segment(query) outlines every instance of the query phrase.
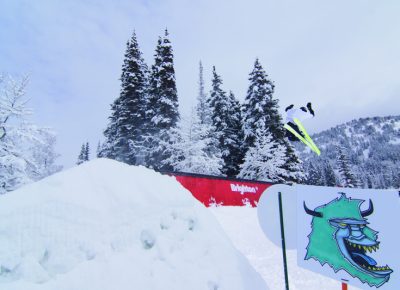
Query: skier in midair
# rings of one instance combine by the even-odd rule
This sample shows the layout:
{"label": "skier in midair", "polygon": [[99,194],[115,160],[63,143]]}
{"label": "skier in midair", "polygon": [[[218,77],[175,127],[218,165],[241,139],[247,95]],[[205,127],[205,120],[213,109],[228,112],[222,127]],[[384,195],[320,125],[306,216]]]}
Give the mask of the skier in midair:
{"label": "skier in midair", "polygon": [[[299,134],[304,137],[305,137],[303,133],[301,132],[299,128],[295,123],[294,118],[295,118],[302,122],[302,121],[313,118],[315,115],[311,102],[308,102],[306,106],[306,107],[295,108],[293,104],[289,105],[285,110],[286,114],[286,123],[290,126]],[[295,135],[288,131],[287,132],[287,136],[290,141],[300,141]]]}
{"label": "skier in midair", "polygon": [[320,155],[320,151],[306,131],[304,127],[301,122],[307,119],[313,118],[315,115],[311,102],[308,102],[306,107],[294,108],[293,104],[289,106],[285,109],[286,113],[286,124],[283,126],[288,130],[287,135],[288,139],[292,141],[302,141],[306,145],[312,149],[317,155]]}

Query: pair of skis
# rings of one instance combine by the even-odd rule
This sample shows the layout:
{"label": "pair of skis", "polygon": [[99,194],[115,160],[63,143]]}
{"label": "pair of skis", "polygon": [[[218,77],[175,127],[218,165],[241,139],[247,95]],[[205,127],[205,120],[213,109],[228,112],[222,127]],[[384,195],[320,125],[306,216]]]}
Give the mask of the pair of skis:
{"label": "pair of skis", "polygon": [[304,136],[304,137],[301,135],[294,129],[289,125],[287,124],[284,125],[285,128],[294,135],[307,146],[319,156],[321,153],[319,149],[315,144],[309,135],[306,131],[304,127],[301,122],[297,118],[293,118],[294,123],[296,124],[301,132]]}

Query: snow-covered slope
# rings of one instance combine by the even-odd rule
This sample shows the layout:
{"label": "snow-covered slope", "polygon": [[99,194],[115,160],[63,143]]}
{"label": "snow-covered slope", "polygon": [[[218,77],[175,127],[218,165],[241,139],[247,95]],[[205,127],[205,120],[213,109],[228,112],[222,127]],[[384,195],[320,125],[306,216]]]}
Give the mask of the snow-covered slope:
{"label": "snow-covered slope", "polygon": [[203,290],[267,289],[265,282],[234,247],[212,214],[197,201],[177,182],[171,177],[163,176],[142,167],[133,167],[105,159],[98,159],[60,173],[0,197],[0,289],[15,290],[66,290],[157,289],[180,290],[184,289]]}
{"label": "snow-covered slope", "polygon": [[[257,208],[245,207],[216,207],[210,209],[217,218],[236,247],[245,255],[256,270],[260,273],[267,283],[270,289],[285,289],[282,254],[282,250],[266,238],[258,222],[257,212]],[[288,250],[287,253],[289,280],[289,285],[291,290],[336,290],[341,289],[341,282],[320,275],[298,267],[297,264],[297,250]],[[348,290],[356,290],[356,287],[348,286]]]}
{"label": "snow-covered slope", "polygon": [[[305,168],[308,172],[310,164],[318,168],[320,172],[323,172],[325,162],[330,163],[333,168],[336,168],[336,159],[337,155],[336,146],[339,145],[344,147],[345,151],[349,158],[353,172],[357,176],[360,187],[379,188],[400,188],[400,116],[395,116],[363,118],[345,123],[311,136],[321,150],[321,155],[317,156],[301,143],[296,143],[296,147],[300,153],[300,157],[306,164]],[[323,181],[318,185],[325,184]]]}

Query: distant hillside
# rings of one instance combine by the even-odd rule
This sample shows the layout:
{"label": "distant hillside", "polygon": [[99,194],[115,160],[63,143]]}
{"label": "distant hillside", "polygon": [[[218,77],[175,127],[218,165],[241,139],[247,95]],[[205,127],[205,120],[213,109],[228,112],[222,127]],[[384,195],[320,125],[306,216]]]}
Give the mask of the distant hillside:
{"label": "distant hillside", "polygon": [[[338,178],[336,159],[336,146],[339,145],[345,148],[349,158],[354,174],[356,174],[360,183],[360,187],[379,188],[400,188],[400,116],[389,116],[387,117],[381,117],[365,118],[354,120],[313,135],[312,138],[321,150],[322,153],[320,157],[317,156],[301,144],[297,144],[296,147],[300,154],[301,159],[304,161],[306,171],[309,172],[312,165],[322,171],[326,166],[327,162],[332,166],[335,172],[336,178]],[[323,177],[319,185],[325,185]]]}

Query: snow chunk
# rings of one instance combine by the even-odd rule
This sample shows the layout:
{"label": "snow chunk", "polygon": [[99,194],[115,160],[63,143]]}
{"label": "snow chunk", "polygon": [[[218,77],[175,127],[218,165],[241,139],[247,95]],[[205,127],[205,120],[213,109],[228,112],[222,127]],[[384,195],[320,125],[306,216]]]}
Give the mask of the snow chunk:
{"label": "snow chunk", "polygon": [[0,197],[0,289],[21,290],[83,289],[87,290],[132,289],[170,289],[179,290],[188,289],[248,290],[267,289],[265,283],[248,262],[233,246],[212,214],[172,177],[164,176],[143,167],[134,167],[106,159],[97,159],[47,178]]}

